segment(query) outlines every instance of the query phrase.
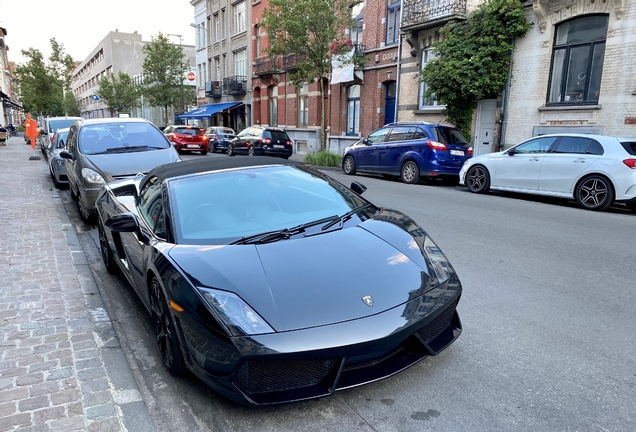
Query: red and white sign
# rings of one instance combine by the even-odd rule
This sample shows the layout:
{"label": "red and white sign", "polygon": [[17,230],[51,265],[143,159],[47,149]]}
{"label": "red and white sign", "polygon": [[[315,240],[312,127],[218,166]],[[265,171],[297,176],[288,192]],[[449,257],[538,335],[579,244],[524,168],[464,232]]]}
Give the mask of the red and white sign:
{"label": "red and white sign", "polygon": [[191,71],[187,73],[187,79],[190,81],[195,81],[196,77],[196,76],[195,72]]}

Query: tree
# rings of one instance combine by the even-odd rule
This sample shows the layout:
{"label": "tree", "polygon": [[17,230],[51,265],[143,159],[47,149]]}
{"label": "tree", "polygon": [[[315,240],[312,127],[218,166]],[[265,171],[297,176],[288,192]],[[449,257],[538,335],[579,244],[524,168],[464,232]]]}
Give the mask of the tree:
{"label": "tree", "polygon": [[107,77],[102,78],[98,83],[99,89],[96,93],[108,107],[112,116],[115,108],[122,112],[129,112],[131,109],[139,106],[139,100],[141,93],[141,89],[133,80],[129,75],[120,71],[117,75],[113,74]]}
{"label": "tree", "polygon": [[332,48],[335,44],[342,44],[344,37],[344,30],[351,26],[351,0],[269,0],[269,7],[265,9],[262,24],[269,37],[269,47],[266,51],[271,55],[287,55],[292,53],[298,56],[297,71],[289,75],[290,81],[297,85],[307,82],[319,81],[321,105],[320,115],[322,136],[321,149],[325,148],[326,138],[325,130],[324,105],[325,86],[323,78],[330,72]]}
{"label": "tree", "polygon": [[507,80],[515,38],[523,37],[532,26],[526,19],[519,0],[489,0],[482,4],[462,22],[449,24],[443,27],[440,32],[443,36],[440,41],[433,45],[433,52],[436,58],[427,63],[421,73],[421,78],[427,85],[427,97],[434,97],[442,104],[446,105],[444,113],[448,120],[468,135],[471,126],[473,112],[478,100],[486,98],[495,98],[502,90]]}
{"label": "tree", "polygon": [[66,91],[64,95],[63,105],[66,115],[71,116],[80,116],[81,112],[81,109],[79,101],[71,91]]}
{"label": "tree", "polygon": [[183,62],[184,54],[181,47],[171,44],[166,35],[159,33],[156,37],[152,37],[151,42],[142,47],[145,57],[143,63],[143,92],[152,106],[160,106],[164,108],[164,125],[168,125],[168,107],[172,106],[183,97],[183,90],[182,85],[185,71],[189,66]]}

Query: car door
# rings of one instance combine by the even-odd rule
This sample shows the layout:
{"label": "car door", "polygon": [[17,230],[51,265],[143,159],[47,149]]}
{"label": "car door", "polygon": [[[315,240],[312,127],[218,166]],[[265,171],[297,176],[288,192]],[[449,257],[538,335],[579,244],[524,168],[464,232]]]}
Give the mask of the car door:
{"label": "car door", "polygon": [[251,139],[253,139],[252,135],[257,135],[260,131],[260,129],[257,133],[254,129],[250,127],[245,129],[239,133],[233,143],[233,148],[235,152],[245,152]]}
{"label": "car door", "polygon": [[364,171],[370,171],[377,172],[381,171],[381,152],[386,151],[387,147],[385,140],[391,129],[391,127],[384,127],[370,134],[366,139],[366,143],[358,147],[357,152],[357,159],[356,163],[359,170]]}
{"label": "car door", "polygon": [[78,189],[79,181],[77,169],[77,159],[79,155],[78,153],[77,144],[78,127],[74,125],[70,128],[69,133],[67,137],[67,151],[74,157],[71,159],[65,159],[65,166],[69,183],[69,187],[72,193]]}
{"label": "car door", "polygon": [[557,137],[538,137],[521,144],[509,150],[500,157],[497,164],[491,179],[493,187],[510,188],[525,191],[538,191],[539,187],[539,176],[541,165],[546,154],[550,148],[557,139]]}
{"label": "car door", "polygon": [[414,133],[418,129],[410,126],[394,126],[391,130],[386,139],[386,145],[378,151],[381,166],[380,171],[387,173],[400,173],[402,162],[402,157],[405,153],[415,149],[416,143],[413,139]]}
{"label": "car door", "polygon": [[580,174],[587,169],[603,155],[603,148],[600,143],[593,139],[585,137],[561,137],[550,152],[545,155],[541,166],[539,178],[539,189],[544,192],[569,193],[573,192],[575,181],[579,178]]}

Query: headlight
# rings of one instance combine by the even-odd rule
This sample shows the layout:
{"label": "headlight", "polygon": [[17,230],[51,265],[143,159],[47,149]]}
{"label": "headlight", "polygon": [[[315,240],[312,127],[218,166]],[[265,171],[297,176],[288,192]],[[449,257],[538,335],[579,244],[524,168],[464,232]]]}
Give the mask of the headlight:
{"label": "headlight", "polygon": [[88,168],[83,168],[81,172],[82,176],[86,181],[86,182],[94,184],[104,184],[105,182],[103,178],[100,174],[93,170]]}
{"label": "headlight", "polygon": [[60,159],[59,159],[55,161],[56,165],[61,167],[62,166],[64,165],[64,160]]}
{"label": "headlight", "polygon": [[454,270],[445,257],[441,250],[427,234],[424,240],[423,244],[421,247],[423,254],[425,257],[430,270],[431,270],[435,273],[428,276],[436,276],[439,283],[441,283],[449,279],[454,272]]}
{"label": "headlight", "polygon": [[257,313],[238,296],[229,292],[204,288],[199,288],[208,305],[214,309],[234,336],[251,335],[267,333],[273,333],[274,331]]}

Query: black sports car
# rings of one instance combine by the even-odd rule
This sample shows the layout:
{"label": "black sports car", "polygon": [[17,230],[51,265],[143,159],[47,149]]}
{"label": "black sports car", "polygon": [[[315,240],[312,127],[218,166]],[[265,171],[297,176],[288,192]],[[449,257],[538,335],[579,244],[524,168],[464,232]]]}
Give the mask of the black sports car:
{"label": "black sports car", "polygon": [[121,269],[152,315],[159,352],[166,367],[177,375],[188,369],[218,392],[237,401],[250,404],[273,404],[326,396],[334,392],[388,377],[449,346],[460,335],[462,327],[456,308],[462,291],[459,279],[445,256],[423,229],[402,212],[377,207],[359,196],[366,188],[354,181],[349,189],[316,170],[299,163],[263,157],[183,161],[157,167],[144,176],[105,184],[96,202],[100,243],[105,266],[110,270]]}

